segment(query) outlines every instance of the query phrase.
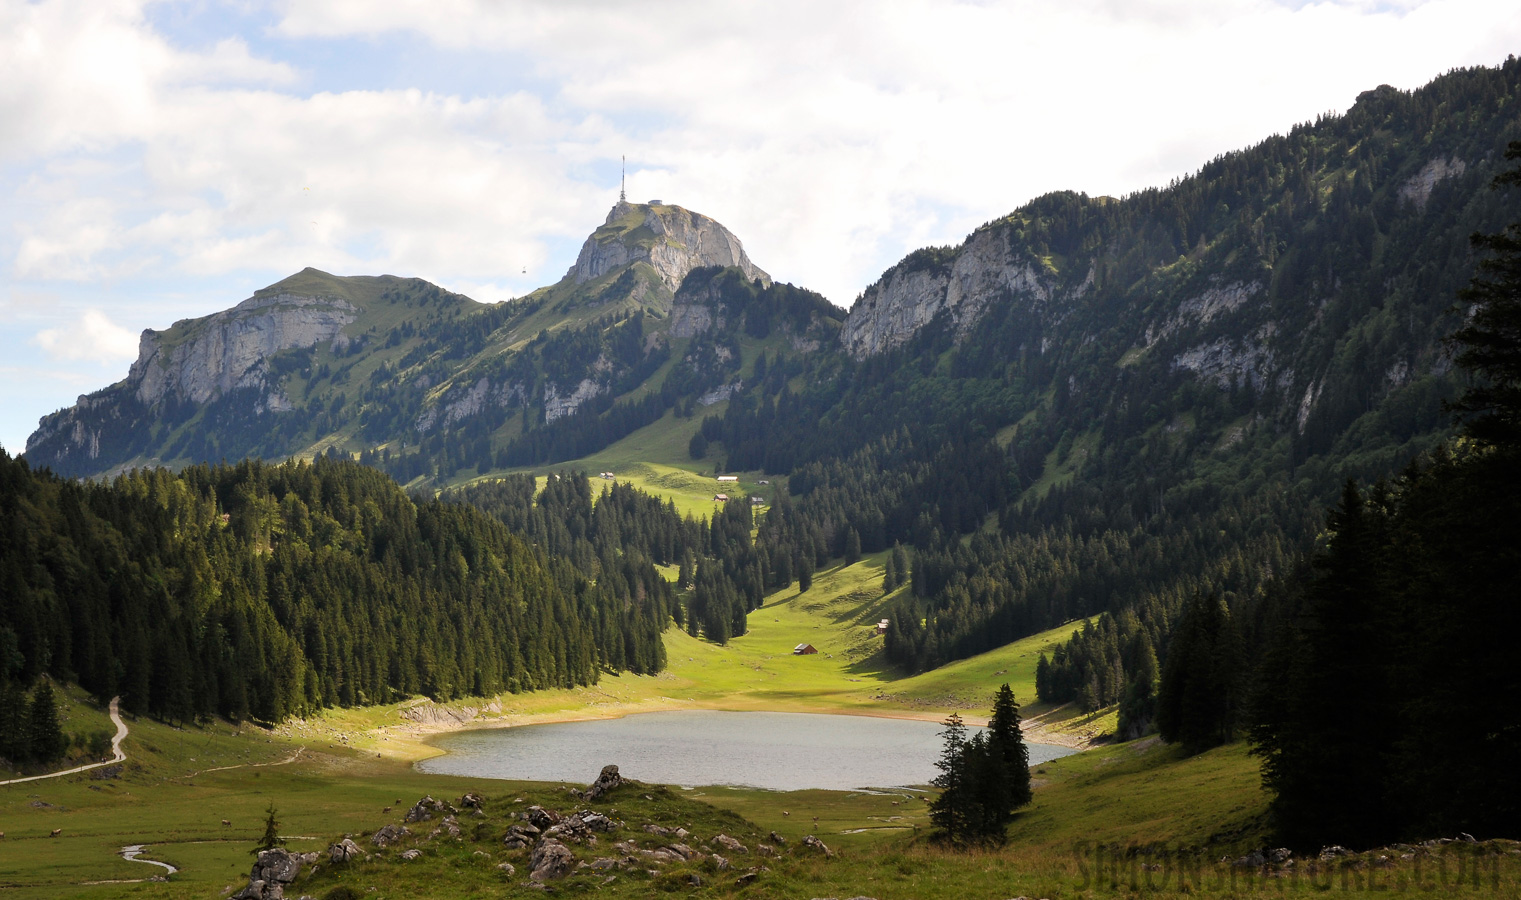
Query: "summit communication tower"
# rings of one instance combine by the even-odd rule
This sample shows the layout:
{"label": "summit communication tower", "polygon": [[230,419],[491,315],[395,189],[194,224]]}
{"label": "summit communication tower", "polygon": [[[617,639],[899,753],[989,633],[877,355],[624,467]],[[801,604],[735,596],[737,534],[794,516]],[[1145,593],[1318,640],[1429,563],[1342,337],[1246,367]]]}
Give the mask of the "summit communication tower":
{"label": "summit communication tower", "polygon": [[626,202],[626,155],[621,157],[622,161],[622,176],[620,184],[620,203]]}

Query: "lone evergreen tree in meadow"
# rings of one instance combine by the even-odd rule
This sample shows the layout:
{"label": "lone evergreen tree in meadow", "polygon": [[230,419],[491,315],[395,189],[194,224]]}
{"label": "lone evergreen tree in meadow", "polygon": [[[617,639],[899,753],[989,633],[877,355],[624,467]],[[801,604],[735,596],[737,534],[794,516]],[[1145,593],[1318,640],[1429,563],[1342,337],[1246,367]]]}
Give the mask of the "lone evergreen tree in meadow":
{"label": "lone evergreen tree in meadow", "polygon": [[286,842],[278,833],[279,826],[276,809],[271,802],[267,810],[264,832],[252,852],[256,855],[265,851],[285,846]]}

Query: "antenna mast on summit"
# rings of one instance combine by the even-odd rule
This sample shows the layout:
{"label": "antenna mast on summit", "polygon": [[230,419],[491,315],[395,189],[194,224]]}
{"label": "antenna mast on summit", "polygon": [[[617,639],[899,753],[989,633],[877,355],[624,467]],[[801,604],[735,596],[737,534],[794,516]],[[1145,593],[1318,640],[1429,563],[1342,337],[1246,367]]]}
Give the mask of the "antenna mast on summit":
{"label": "antenna mast on summit", "polygon": [[626,155],[621,157],[622,161],[622,177],[620,185],[620,203],[626,202]]}

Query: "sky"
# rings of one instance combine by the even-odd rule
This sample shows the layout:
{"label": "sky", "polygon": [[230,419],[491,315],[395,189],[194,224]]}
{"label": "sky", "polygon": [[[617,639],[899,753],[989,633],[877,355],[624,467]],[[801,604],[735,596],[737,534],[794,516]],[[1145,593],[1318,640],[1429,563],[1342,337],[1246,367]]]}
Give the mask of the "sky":
{"label": "sky", "polygon": [[589,0],[337,0],[148,2],[144,0],[0,0],[0,446],[19,453],[40,417],[125,377],[143,330],[215,312],[308,265],[334,273],[415,275],[489,303],[559,280],[616,198],[624,155],[630,199],[673,202],[723,222],[772,277],[814,289],[845,308],[887,267],[919,246],[958,243],[975,227],[1053,189],[1116,196],[1188,175],[1212,158],[1352,104],[1359,92],[1384,84],[1410,90],[1455,67],[1498,64],[1521,47],[1521,6],[1510,0],[1281,3],[1264,0],[737,0],[596,3]]}

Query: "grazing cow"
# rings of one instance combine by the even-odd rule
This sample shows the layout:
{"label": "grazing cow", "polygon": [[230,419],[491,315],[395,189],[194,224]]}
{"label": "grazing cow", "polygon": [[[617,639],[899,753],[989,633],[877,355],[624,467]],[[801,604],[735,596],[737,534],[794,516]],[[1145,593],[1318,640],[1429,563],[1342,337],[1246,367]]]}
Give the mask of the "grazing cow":
{"label": "grazing cow", "polygon": [[383,813],[388,813],[394,808],[391,806],[387,806],[383,808]]}
{"label": "grazing cow", "polygon": [[225,819],[223,819],[222,821],[221,819],[221,823],[224,827],[226,826],[230,826],[230,821]]}
{"label": "grazing cow", "polygon": [[62,828],[58,828],[51,831],[50,837],[57,837],[61,835]]}

